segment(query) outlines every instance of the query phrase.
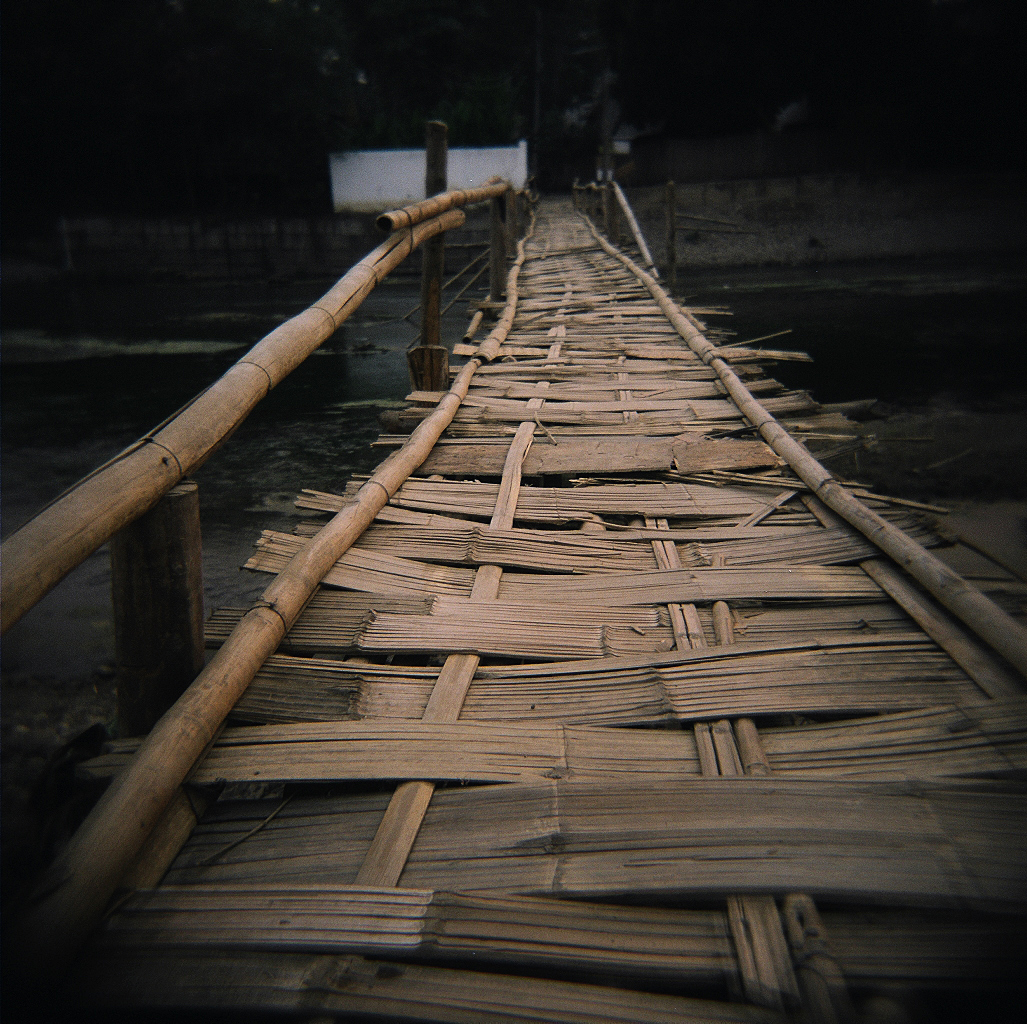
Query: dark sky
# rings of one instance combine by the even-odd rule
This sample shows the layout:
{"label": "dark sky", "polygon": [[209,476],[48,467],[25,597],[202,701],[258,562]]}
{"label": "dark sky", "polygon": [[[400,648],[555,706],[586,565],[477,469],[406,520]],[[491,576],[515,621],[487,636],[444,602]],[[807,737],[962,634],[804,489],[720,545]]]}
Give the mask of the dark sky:
{"label": "dark sky", "polygon": [[562,0],[516,4],[492,0],[177,0],[2,0],[0,26],[2,199],[5,236],[62,213],[265,211],[328,211],[326,153],[347,146],[417,144],[425,117],[443,117],[450,125],[451,144],[504,143],[525,136],[537,143],[543,168],[592,159],[598,138],[598,102],[603,72],[611,71],[609,94],[624,121],[686,138],[772,130],[778,110],[798,102],[806,120],[791,128],[845,141],[837,150],[848,163],[895,167],[1022,168],[1024,161],[1024,62],[1014,4],[993,0],[819,0]]}

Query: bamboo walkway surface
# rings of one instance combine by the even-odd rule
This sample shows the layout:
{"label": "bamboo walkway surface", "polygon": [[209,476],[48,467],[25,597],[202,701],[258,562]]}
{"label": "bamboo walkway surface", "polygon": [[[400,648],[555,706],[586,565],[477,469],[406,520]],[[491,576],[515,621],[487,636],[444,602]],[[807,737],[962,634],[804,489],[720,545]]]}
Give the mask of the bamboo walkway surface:
{"label": "bamboo walkway surface", "polygon": [[[179,792],[74,971],[84,1004],[110,1010],[288,1013],[308,1021],[377,1014],[388,1020],[617,1022],[887,1019],[886,1000],[1002,990],[1022,974],[1027,906],[1027,695],[1020,669],[943,607],[863,533],[829,508],[831,490],[802,476],[762,437],[717,368],[723,364],[790,437],[825,457],[855,442],[851,422],[766,376],[771,363],[802,356],[729,341],[713,311],[668,310],[628,256],[610,250],[566,200],[543,203],[508,277],[506,306],[453,353],[477,361],[466,395],[432,452],[333,567]],[[263,532],[246,568],[278,574],[332,515],[358,497],[364,478],[335,489],[330,466],[297,500],[310,515],[296,535]],[[920,507],[850,486],[846,497],[927,549],[941,543]],[[121,740],[83,769],[97,778],[121,772],[139,742]],[[224,644],[246,609],[218,609],[207,623],[208,646]],[[984,582],[996,606],[1018,612],[1025,585],[1000,578]],[[415,391],[398,421],[413,430],[444,396]],[[407,439],[393,433],[378,440],[384,456]]]}

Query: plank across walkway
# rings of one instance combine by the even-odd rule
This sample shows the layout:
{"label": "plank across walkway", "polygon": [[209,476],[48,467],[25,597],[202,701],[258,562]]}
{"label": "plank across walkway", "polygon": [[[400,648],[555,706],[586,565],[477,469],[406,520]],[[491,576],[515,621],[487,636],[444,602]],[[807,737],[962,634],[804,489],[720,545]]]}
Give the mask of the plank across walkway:
{"label": "plank across walkway", "polygon": [[[1022,963],[1027,902],[1027,695],[1019,672],[880,553],[877,533],[898,528],[928,548],[941,541],[911,503],[858,491],[874,527],[869,538],[825,506],[826,495],[755,431],[775,421],[814,454],[856,438],[849,421],[767,376],[768,365],[795,355],[744,345],[662,299],[628,256],[610,246],[566,200],[543,202],[507,279],[507,302],[486,341],[469,336],[454,352],[478,361],[465,398],[433,451],[329,572],[276,654],[267,660],[165,817],[79,965],[74,985],[87,1006],[113,1009],[292,1014],[305,1021],[374,1014],[389,1019],[459,1021],[708,1021],[847,1020],[868,992],[928,1000],[957,987],[987,994],[1015,985]],[[313,518],[293,535],[264,531],[247,568],[276,574],[309,543]],[[313,517],[337,512],[355,498],[362,479],[334,493],[329,469],[296,500]],[[121,741],[83,770],[103,778],[123,769],[137,741]],[[713,365],[729,366],[768,416],[758,425]],[[413,429],[444,396],[415,391],[398,422]],[[208,623],[208,645],[222,645],[245,610],[219,609]],[[993,580],[994,600],[1015,609],[1025,593],[1018,581]],[[383,452],[403,444],[403,435],[383,435]]]}

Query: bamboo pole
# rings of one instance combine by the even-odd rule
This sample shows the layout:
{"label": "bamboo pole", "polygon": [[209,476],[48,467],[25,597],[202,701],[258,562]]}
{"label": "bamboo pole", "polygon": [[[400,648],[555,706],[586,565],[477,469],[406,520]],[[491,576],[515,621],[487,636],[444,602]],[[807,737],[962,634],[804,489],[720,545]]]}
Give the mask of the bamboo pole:
{"label": "bamboo pole", "polygon": [[466,216],[459,210],[452,210],[408,230],[397,232],[361,260],[318,301],[271,332],[239,360],[222,377],[180,411],[107,464],[80,481],[3,543],[2,552],[4,569],[0,594],[0,629],[5,632],[72,569],[124,527],[155,505],[178,481],[198,468],[234,431],[263,397],[317,348],[351,315],[373,288],[415,248],[436,234],[463,225]]}
{"label": "bamboo pole", "polygon": [[192,480],[177,484],[154,508],[112,538],[110,551],[116,648],[118,727],[121,736],[144,735],[190,684],[204,664],[202,557],[198,487]]}
{"label": "bamboo pole", "polygon": [[497,356],[501,346],[511,330],[516,312],[518,300],[518,277],[526,255],[525,244],[534,231],[534,218],[532,214],[525,236],[519,240],[517,247],[517,256],[507,274],[505,309],[496,326],[477,350],[476,357],[485,362],[492,362]]}
{"label": "bamboo pole", "polygon": [[696,325],[695,321],[675,303],[654,278],[604,239],[590,222],[589,228],[599,245],[623,264],[645,285],[680,335],[699,358],[713,369],[742,414],[820,500],[880,548],[1021,673],[1027,678],[1027,629],[992,602],[989,598],[899,529],[868,508],[835,479],[800,443],[795,440],[753,396]]}
{"label": "bamboo pole", "polygon": [[[411,378],[415,389],[436,390],[448,384],[448,352],[440,359],[442,353],[423,350],[439,349],[441,334],[441,297],[445,255],[443,234],[429,240],[422,249],[421,320],[418,349],[408,355]],[[426,125],[426,166],[425,189],[429,197],[444,191],[447,183],[447,126],[441,121],[429,121]]]}
{"label": "bamboo pole", "polygon": [[23,924],[21,944],[29,962],[42,971],[64,966],[95,925],[122,876],[179,788],[265,660],[275,651],[329,569],[355,541],[413,471],[423,462],[467,395],[472,374],[482,364],[474,358],[466,364],[435,410],[415,429],[403,447],[389,456],[345,507],[294,556],[183,695],[155,725],[124,772],[116,778],[46,874],[39,889],[40,895]]}
{"label": "bamboo pole", "polygon": [[606,237],[612,241],[612,237],[615,220],[615,211],[611,195],[611,189],[608,181],[601,188],[603,225],[603,229]]}
{"label": "bamboo pole", "polygon": [[510,187],[506,181],[493,181],[477,188],[449,190],[420,202],[406,206],[398,210],[385,212],[378,216],[376,223],[380,229],[390,231],[406,229],[454,208],[480,203],[503,195]]}
{"label": "bamboo pole", "polygon": [[502,299],[507,257],[507,242],[505,222],[506,209],[502,197],[494,197],[490,203],[490,300],[496,302]]}
{"label": "bamboo pole", "polygon": [[659,278],[659,274],[640,228],[626,197],[618,182],[614,181],[612,187],[618,203],[645,264],[655,278]]}
{"label": "bamboo pole", "polygon": [[666,185],[665,199],[666,207],[666,224],[667,268],[670,289],[672,293],[676,290],[677,278],[676,231],[676,219],[675,215],[676,203],[675,186],[673,181],[668,181]]}

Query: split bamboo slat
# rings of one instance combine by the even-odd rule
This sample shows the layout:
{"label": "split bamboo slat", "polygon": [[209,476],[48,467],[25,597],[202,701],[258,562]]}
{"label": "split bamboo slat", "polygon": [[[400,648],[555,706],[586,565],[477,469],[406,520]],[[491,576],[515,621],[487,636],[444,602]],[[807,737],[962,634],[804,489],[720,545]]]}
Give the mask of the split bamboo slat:
{"label": "split bamboo slat", "polygon": [[[609,729],[584,726],[473,722],[452,723],[379,721],[371,717],[362,721],[331,721],[314,724],[229,729],[223,732],[190,780],[197,785],[211,785],[220,780],[235,782],[327,781],[423,778],[458,781],[495,782],[555,778],[649,782],[654,777],[694,776],[701,770],[695,741],[689,731]],[[1027,727],[1024,698],[973,705],[935,707],[813,726],[761,729],[760,737],[768,767],[775,775],[868,779],[1012,777],[1027,770]],[[122,770],[139,741],[127,739],[81,767],[92,776],[103,777]]]}
{"label": "split bamboo slat", "polygon": [[[308,514],[292,534],[265,529],[245,568],[277,575],[256,609],[217,609],[205,628],[214,659],[150,737],[118,739],[79,772],[112,785],[50,874],[29,947],[69,952],[107,909],[70,978],[89,1009],[287,1015],[300,1020],[367,1015],[426,1021],[846,1021],[864,991],[934,993],[955,985],[997,994],[1018,982],[1027,916],[1027,650],[1015,615],[1026,593],[1019,580],[982,580],[995,601],[944,569],[926,549],[943,543],[924,506],[833,479],[809,453],[849,450],[859,435],[843,413],[766,376],[767,365],[809,357],[748,342],[700,321],[724,309],[682,310],[663,290],[621,189],[613,188],[647,272],[560,200],[539,205],[505,268],[452,354],[470,357],[447,391],[414,391],[378,445],[390,454],[376,472],[330,494],[313,479],[295,503]],[[439,195],[384,218],[397,239],[412,239],[457,205],[502,195],[501,184]],[[173,798],[181,820],[126,876],[132,842]]]}
{"label": "split bamboo slat", "polygon": [[[648,780],[646,785],[548,780],[543,784],[464,787],[436,790],[400,880],[401,887],[456,890],[484,895],[558,895],[566,897],[643,897],[650,900],[803,890],[821,899],[898,906],[1024,913],[1027,887],[1022,871],[1022,848],[1027,835],[1027,801],[1019,788],[1004,789],[994,784],[918,782],[914,793],[906,783],[747,778]],[[377,792],[340,803],[325,797],[295,798],[257,832],[272,808],[267,800],[237,805],[204,818],[167,876],[168,883],[252,885],[267,877],[286,884],[360,883],[357,873],[389,798]]]}
{"label": "split bamboo slat", "polygon": [[110,946],[157,945],[200,948],[227,941],[237,948],[265,948],[270,940],[283,949],[328,952],[342,950],[369,956],[407,956],[414,954],[433,962],[452,962],[473,954],[480,963],[504,964],[526,962],[584,970],[608,970],[629,976],[653,976],[668,980],[715,983],[730,977],[736,967],[722,913],[643,908],[627,910],[607,905],[537,899],[497,899],[428,891],[350,887],[251,889],[228,887],[167,887],[134,896],[104,939]]}

